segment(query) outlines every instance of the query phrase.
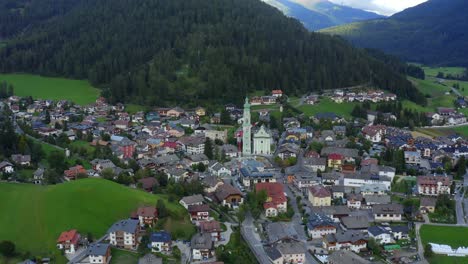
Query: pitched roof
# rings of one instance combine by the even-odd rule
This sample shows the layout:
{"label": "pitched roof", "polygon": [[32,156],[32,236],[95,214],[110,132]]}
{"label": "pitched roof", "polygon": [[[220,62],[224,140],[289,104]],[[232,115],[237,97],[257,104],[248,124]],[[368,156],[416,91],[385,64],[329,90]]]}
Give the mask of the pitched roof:
{"label": "pitched roof", "polygon": [[72,243],[76,243],[79,238],[79,235],[76,229],[72,229],[72,230],[62,232],[57,240],[57,243],[62,243],[68,241],[72,241]]}
{"label": "pitched roof", "polygon": [[188,205],[200,203],[203,203],[204,201],[204,199],[202,195],[200,194],[195,194],[197,195],[186,196],[181,199],[181,202],[183,202]]}
{"label": "pitched roof", "polygon": [[146,217],[157,217],[158,215],[157,208],[150,206],[152,207],[139,207],[137,211],[137,215],[139,216]]}
{"label": "pitched roof", "polygon": [[203,221],[199,223],[200,232],[203,233],[219,232],[222,231],[220,223],[217,221],[213,220],[211,221]]}
{"label": "pitched roof", "polygon": [[155,232],[151,234],[150,239],[149,237],[150,242],[162,242],[167,243],[171,241],[172,239],[170,233],[169,233],[165,231],[158,231],[160,232]]}
{"label": "pitched roof", "polygon": [[109,229],[107,233],[113,233],[119,231],[123,231],[127,233],[134,233],[137,231],[139,222],[138,220],[128,219],[123,219],[125,220],[121,220],[113,224]]}
{"label": "pitched roof", "polygon": [[213,244],[211,236],[211,234],[207,233],[197,233],[192,237],[191,244],[192,249],[211,249],[213,248]]}
{"label": "pitched roof", "polygon": [[326,188],[322,186],[316,185],[317,186],[312,186],[309,188],[309,192],[315,197],[321,198],[330,197],[331,195],[330,191]]}
{"label": "pitched roof", "polygon": [[86,255],[89,256],[105,256],[110,247],[110,244],[92,243],[86,250]]}
{"label": "pitched roof", "polygon": [[210,206],[206,204],[201,204],[203,205],[190,205],[188,206],[188,210],[190,213],[195,212],[206,212],[210,210]]}
{"label": "pitched roof", "polygon": [[215,193],[216,198],[221,202],[229,196],[232,195],[241,195],[241,192],[230,184],[226,183],[217,188],[217,189]]}

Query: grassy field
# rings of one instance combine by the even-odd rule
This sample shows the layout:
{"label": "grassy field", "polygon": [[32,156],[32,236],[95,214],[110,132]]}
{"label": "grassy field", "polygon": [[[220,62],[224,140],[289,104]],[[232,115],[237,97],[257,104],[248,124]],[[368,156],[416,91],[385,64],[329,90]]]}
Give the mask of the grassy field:
{"label": "grassy field", "polygon": [[111,254],[112,254],[111,264],[134,264],[138,263],[138,258],[139,260],[138,254],[122,250],[117,250],[119,249],[112,248]]}
{"label": "grassy field", "polygon": [[5,81],[14,85],[14,93],[19,96],[31,96],[34,98],[58,100],[66,99],[82,105],[93,103],[99,95],[100,91],[89,84],[89,82],[81,80],[73,80],[61,78],[53,78],[27,74],[0,74],[0,81]]}
{"label": "grassy field", "polygon": [[459,75],[463,73],[465,69],[466,68],[460,67],[434,67],[422,66],[421,68],[423,69],[426,75],[427,76],[436,77],[439,72],[441,72],[445,75],[449,74],[454,75]]}
{"label": "grassy field", "polygon": [[420,128],[416,129],[415,133],[420,133],[425,135],[431,137],[445,136],[455,134],[455,133],[465,137],[468,137],[468,126],[460,126],[462,127],[446,128]]}
{"label": "grassy field", "polygon": [[455,226],[451,227],[443,226],[439,226],[423,225],[420,230],[420,232],[423,244],[430,243],[444,244],[449,245],[453,247],[458,247],[463,246],[467,248],[468,244],[466,237],[468,237],[468,227],[459,227]]}
{"label": "grassy field", "polygon": [[333,112],[343,117],[347,118],[351,117],[351,113],[353,109],[357,103],[336,103],[327,98],[323,98],[319,103],[315,105],[305,105],[305,104],[297,108],[302,111],[308,116],[312,116],[318,113],[331,112]]}
{"label": "grassy field", "polygon": [[[157,200],[166,198],[123,186],[106,180],[98,179],[85,179],[77,181],[51,186],[42,186],[0,183],[0,212],[0,227],[0,238],[14,241],[21,252],[29,251],[33,254],[53,254],[57,256],[58,252],[55,248],[55,241],[61,232],[73,228],[78,229],[82,234],[92,233],[96,238],[102,236],[115,221],[128,217],[131,212],[141,205],[155,205]],[[180,215],[180,223],[186,226],[190,225],[183,208],[177,204],[166,203],[168,209],[172,211],[174,215]],[[168,231],[173,232],[180,232],[180,225],[172,225]]]}
{"label": "grassy field", "polygon": [[132,104],[126,104],[125,107],[125,111],[131,114],[134,114],[141,111],[146,112],[144,111],[149,111],[150,109],[149,107],[140,105]]}
{"label": "grassy field", "polygon": [[[453,247],[468,246],[468,241],[465,239],[468,235],[468,228],[464,227],[460,227],[454,226],[455,227],[437,226],[423,225],[420,230],[421,237],[423,244],[430,243],[444,244],[449,245]],[[463,264],[468,263],[468,257],[451,257],[440,255],[436,255],[428,261],[432,264]]]}

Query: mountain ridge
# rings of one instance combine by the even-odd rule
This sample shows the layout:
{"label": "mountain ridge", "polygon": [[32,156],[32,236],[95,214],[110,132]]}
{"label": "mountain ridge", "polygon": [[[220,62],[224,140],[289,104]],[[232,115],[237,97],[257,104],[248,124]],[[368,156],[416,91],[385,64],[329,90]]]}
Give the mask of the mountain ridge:
{"label": "mountain ridge", "polygon": [[286,15],[297,19],[302,22],[307,29],[314,31],[329,27],[356,21],[381,18],[384,17],[375,13],[342,5],[338,5],[326,0],[321,0],[310,3],[303,3],[298,0],[262,0],[265,2],[281,10]]}
{"label": "mountain ridge", "polygon": [[431,0],[417,6],[407,9],[388,18],[352,23],[321,30],[321,32],[344,37],[358,47],[379,49],[383,51],[397,56],[404,60],[434,65],[459,66],[468,66],[468,59],[466,55],[468,51],[468,35],[465,30],[468,23],[468,2],[461,0],[444,1],[440,0]]}

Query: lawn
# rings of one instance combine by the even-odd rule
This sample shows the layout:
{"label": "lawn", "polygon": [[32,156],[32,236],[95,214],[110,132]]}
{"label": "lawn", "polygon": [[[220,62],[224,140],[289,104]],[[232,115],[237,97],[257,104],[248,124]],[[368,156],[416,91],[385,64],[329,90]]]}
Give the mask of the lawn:
{"label": "lawn", "polygon": [[26,74],[0,74],[0,81],[5,81],[14,85],[14,94],[20,96],[31,96],[35,98],[46,99],[59,100],[63,99],[70,100],[78,104],[84,105],[92,103],[98,98],[100,91],[90,85],[88,81],[80,80],[75,80],[60,78],[42,77],[42,76]]}
{"label": "lawn", "polygon": [[417,79],[415,78],[409,77],[409,79],[424,95],[428,94],[432,96],[437,96],[444,95],[446,91],[450,91],[450,88],[435,82],[435,80],[428,79],[424,80]]}
{"label": "lawn", "polygon": [[336,114],[346,118],[350,118],[351,117],[351,113],[353,109],[358,103],[336,103],[327,98],[323,98],[318,104],[314,105],[307,105],[305,104],[297,108],[302,111],[308,116],[312,116],[318,113],[331,112],[336,113]]}
{"label": "lawn", "polygon": [[134,264],[138,263],[139,256],[138,255],[138,254],[123,250],[119,250],[114,248],[113,247],[111,252],[112,256],[110,264]]}
{"label": "lawn", "polygon": [[468,137],[468,126],[462,126],[460,127],[456,127],[452,129],[454,131],[462,136]]}
{"label": "lawn", "polygon": [[[0,212],[0,227],[0,238],[14,241],[21,252],[29,251],[33,254],[59,254],[55,247],[55,240],[62,231],[74,228],[83,234],[92,233],[95,238],[101,237],[114,222],[128,217],[131,212],[141,205],[155,205],[158,198],[165,199],[165,196],[159,196],[133,189],[102,179],[85,179],[72,182],[50,186],[41,186],[33,185],[0,183]],[[166,203],[168,208],[173,214],[181,217],[181,224],[189,225],[187,218],[183,217],[185,213],[183,207],[175,203]],[[167,230],[171,232],[177,229],[174,226],[174,230]]]}
{"label": "lawn", "polygon": [[435,255],[428,261],[432,264],[468,264],[468,257],[452,257],[441,255]]}
{"label": "lawn", "polygon": [[439,72],[445,73],[443,74],[445,75],[449,74],[454,75],[459,75],[463,73],[465,69],[466,68],[460,67],[433,67],[423,66],[422,68],[427,76],[436,77]]}
{"label": "lawn", "polygon": [[125,111],[131,114],[135,114],[135,113],[143,111],[144,112],[149,111],[150,109],[149,107],[135,104],[126,104],[125,107]]}
{"label": "lawn", "polygon": [[430,243],[444,244],[452,246],[457,248],[461,246],[468,247],[468,242],[466,238],[468,237],[468,227],[464,227],[452,226],[454,227],[441,226],[423,225],[420,230],[420,232],[423,244]]}
{"label": "lawn", "polygon": [[449,128],[417,128],[416,131],[417,132],[427,135],[431,137],[445,136],[455,134],[455,133],[460,135],[461,136],[468,137],[468,124],[464,126]]}

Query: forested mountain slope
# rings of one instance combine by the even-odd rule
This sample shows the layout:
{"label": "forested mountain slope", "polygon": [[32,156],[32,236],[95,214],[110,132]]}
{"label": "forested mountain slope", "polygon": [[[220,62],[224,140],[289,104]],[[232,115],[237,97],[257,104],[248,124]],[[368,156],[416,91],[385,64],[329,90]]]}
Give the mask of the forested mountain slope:
{"label": "forested mountain slope", "polygon": [[468,29],[468,0],[430,0],[425,3],[396,14],[389,18],[354,23],[327,29],[323,31],[335,35],[340,35],[360,47],[375,48],[396,55],[405,60],[409,61],[435,65],[445,65],[468,66]]}
{"label": "forested mountain slope", "polygon": [[73,8],[79,1],[59,0],[0,0],[0,40],[6,38],[23,33],[28,29],[39,23],[53,19],[55,17],[63,15]]}
{"label": "forested mountain slope", "polygon": [[66,12],[51,19],[36,23],[20,37],[12,39],[0,51],[0,72],[28,72],[47,75],[89,79],[93,84],[104,88],[104,94],[114,102],[130,102],[149,105],[214,103],[218,104],[230,101],[241,102],[246,93],[256,90],[284,89],[287,94],[302,94],[312,91],[363,84],[372,80],[374,84],[404,97],[421,103],[425,100],[405,77],[358,49],[354,48],[340,38],[309,32],[297,21],[286,17],[278,10],[258,0],[173,0],[169,1],[153,0],[75,0],[76,4]]}

